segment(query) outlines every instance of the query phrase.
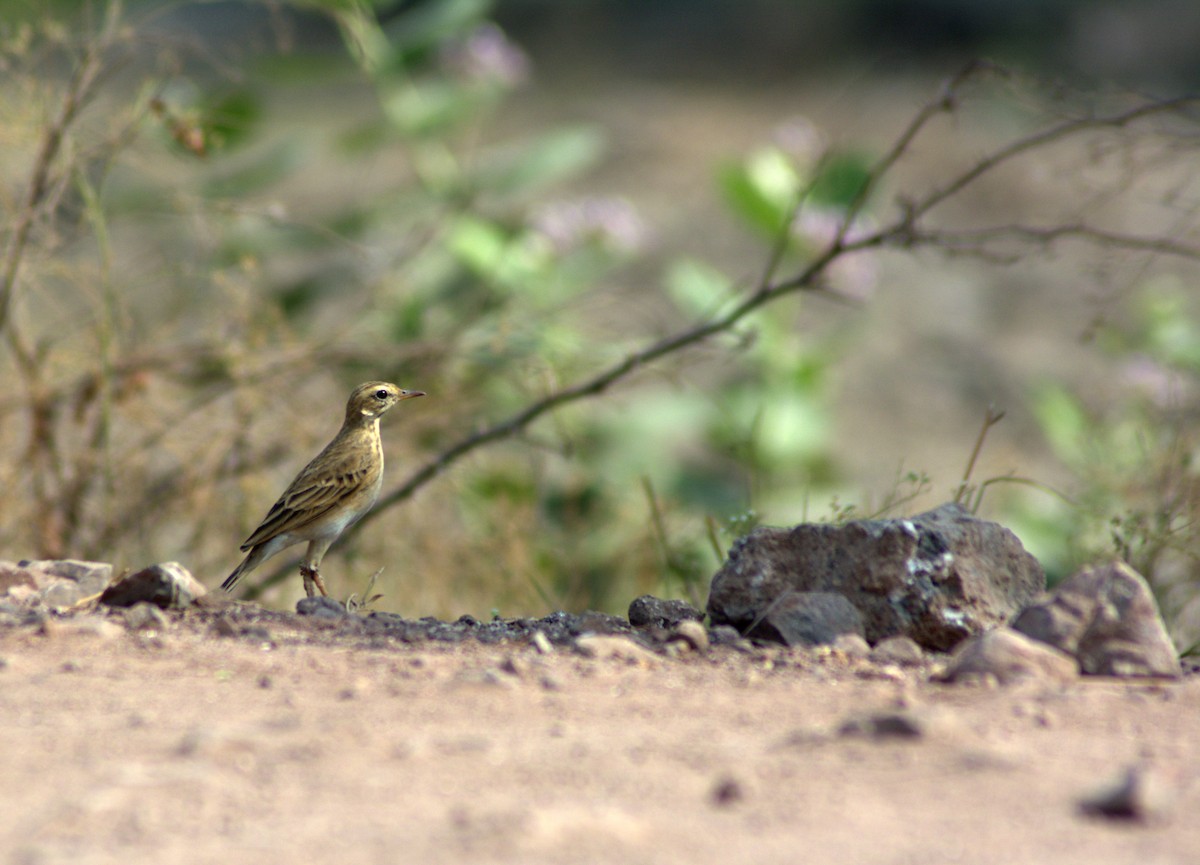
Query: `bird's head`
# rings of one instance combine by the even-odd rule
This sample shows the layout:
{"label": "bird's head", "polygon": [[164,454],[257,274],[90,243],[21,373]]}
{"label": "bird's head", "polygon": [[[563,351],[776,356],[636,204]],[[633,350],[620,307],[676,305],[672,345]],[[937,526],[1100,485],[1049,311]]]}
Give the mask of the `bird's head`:
{"label": "bird's head", "polygon": [[421,391],[403,389],[392,383],[375,381],[362,384],[355,388],[349,399],[346,412],[347,420],[360,418],[378,419],[400,401],[426,395]]}

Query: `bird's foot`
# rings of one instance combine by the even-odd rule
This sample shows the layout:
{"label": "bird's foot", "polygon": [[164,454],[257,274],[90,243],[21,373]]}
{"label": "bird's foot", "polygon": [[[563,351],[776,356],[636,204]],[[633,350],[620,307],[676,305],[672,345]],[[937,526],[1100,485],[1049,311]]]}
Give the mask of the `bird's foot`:
{"label": "bird's foot", "polygon": [[303,580],[305,590],[308,597],[314,597],[318,591],[323,597],[328,595],[325,585],[317,569],[307,567],[302,565],[300,569]]}

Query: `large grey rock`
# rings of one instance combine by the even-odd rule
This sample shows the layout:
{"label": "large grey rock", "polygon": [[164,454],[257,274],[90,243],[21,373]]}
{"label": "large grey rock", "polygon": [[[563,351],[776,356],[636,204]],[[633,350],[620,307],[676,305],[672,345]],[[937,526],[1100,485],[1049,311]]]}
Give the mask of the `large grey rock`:
{"label": "large grey rock", "polygon": [[1010,531],[995,523],[977,519],[957,505],[947,505],[910,519],[856,521],[842,525],[804,524],[791,528],[760,528],[735,543],[711,586],[707,610],[714,625],[729,624],[743,631],[789,593],[834,592],[844,595],[861,614],[867,640],[874,643],[892,635],[905,634],[927,649],[946,651],[971,635],[1005,623],[1046,587],[1042,568]]}
{"label": "large grey rock", "polygon": [[968,639],[956,649],[940,679],[951,682],[978,681],[991,677],[1001,684],[1010,684],[1027,679],[1069,682],[1078,676],[1078,666],[1071,656],[1005,626]]}
{"label": "large grey rock", "polygon": [[1014,629],[1075,656],[1082,671],[1089,674],[1119,676],[1180,676],[1182,672],[1177,652],[1166,630],[1153,595],[1145,579],[1122,561],[1083,569],[1059,585],[1054,592],[1023,610],[1012,624]]}
{"label": "large grey rock", "polygon": [[117,607],[131,607],[140,602],[149,602],[161,608],[183,609],[208,591],[177,561],[150,566],[120,579],[108,587],[100,597],[101,603]]}
{"label": "large grey rock", "polygon": [[787,594],[772,606],[747,636],[765,638],[791,646],[833,644],[840,635],[864,635],[862,617],[852,603],[843,595],[831,592],[800,592]]}

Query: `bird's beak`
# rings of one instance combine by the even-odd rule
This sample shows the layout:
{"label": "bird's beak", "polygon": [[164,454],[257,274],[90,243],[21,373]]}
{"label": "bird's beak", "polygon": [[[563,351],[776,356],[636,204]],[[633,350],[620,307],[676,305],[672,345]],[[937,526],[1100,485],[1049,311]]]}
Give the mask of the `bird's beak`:
{"label": "bird's beak", "polygon": [[398,399],[403,400],[425,396],[427,393],[420,391],[400,390]]}

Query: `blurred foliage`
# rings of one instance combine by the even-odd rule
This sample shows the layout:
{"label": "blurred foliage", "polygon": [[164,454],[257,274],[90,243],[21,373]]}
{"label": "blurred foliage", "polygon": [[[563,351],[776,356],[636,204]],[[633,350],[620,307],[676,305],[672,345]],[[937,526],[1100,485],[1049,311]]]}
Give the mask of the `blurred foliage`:
{"label": "blurred foliage", "polygon": [[[392,378],[429,390],[436,413],[388,447],[431,456],[470,432],[594,371],[656,335],[637,323],[641,310],[679,326],[715,315],[743,288],[707,261],[681,257],[647,291],[625,287],[622,276],[644,251],[653,228],[623,199],[565,197],[557,190],[603,158],[605,135],[592,127],[567,127],[503,142],[483,134],[489,119],[532,72],[528,59],[489,18],[490,4],[477,0],[440,0],[397,7],[350,0],[297,0],[295,6],[335,21],[355,69],[282,52],[247,63],[234,52],[205,69],[178,39],[156,54],[136,41],[136,26],[109,31],[101,51],[142,80],[125,106],[114,91],[92,109],[125,125],[94,183],[93,227],[71,237],[72,293],[96,277],[95,230],[111,232],[111,316],[81,320],[97,355],[57,335],[52,309],[27,300],[21,325],[52,360],[26,388],[64,392],[81,369],[110,397],[98,413],[58,414],[49,459],[73,463],[78,482],[48,484],[40,503],[69,513],[28,512],[4,531],[8,548],[44,539],[36,553],[113,559],[180,558],[213,583],[234,560],[236,547],[277,486],[328,433],[344,388],[363,378]],[[420,535],[420,568],[410,568],[401,535],[389,530],[371,560],[398,562],[376,580],[387,604],[445,614],[552,607],[622,610],[636,593],[689,594],[698,604],[727,540],[747,528],[757,507],[796,501],[796,489],[819,490],[838,478],[829,453],[829,350],[798,333],[798,300],[762,310],[691,371],[664,361],[662,379],[621,390],[606,406],[570,407],[535,425],[521,443],[492,448],[456,470],[443,489],[381,521]],[[719,180],[738,219],[766,237],[780,233],[803,193],[829,215],[849,203],[865,176],[860,158],[774,145],[722,168]],[[103,35],[84,19],[57,21],[50,14],[9,40],[9,62],[33,81],[40,69],[69,66]],[[269,410],[257,395],[265,390],[312,394],[316,376],[331,402],[311,419],[286,404]],[[307,123],[313,102],[350,92],[350,103],[319,131],[290,122],[288,105]],[[68,160],[113,129],[94,122],[74,128]],[[798,224],[785,255],[801,262],[821,237]],[[66,235],[51,215],[34,263]],[[35,263],[26,271],[26,299],[53,276]],[[136,390],[123,389],[112,371],[140,363]],[[40,92],[47,116],[62,93],[53,75]],[[355,572],[361,544],[341,551]],[[66,160],[57,168],[66,179],[79,168]]]}

